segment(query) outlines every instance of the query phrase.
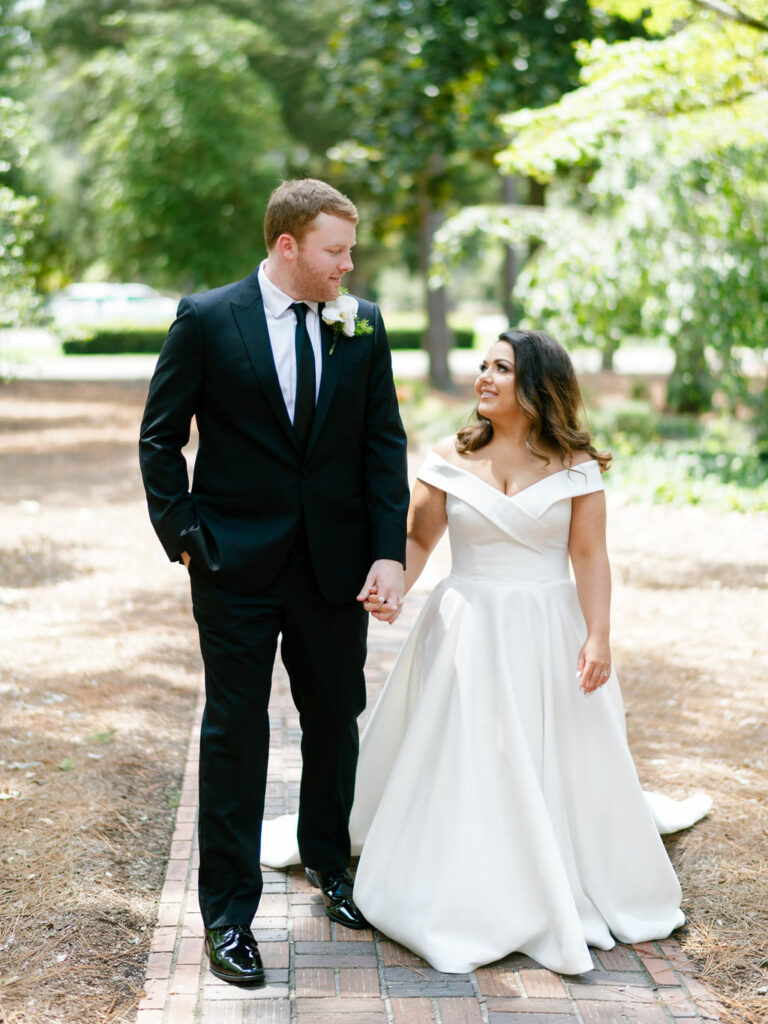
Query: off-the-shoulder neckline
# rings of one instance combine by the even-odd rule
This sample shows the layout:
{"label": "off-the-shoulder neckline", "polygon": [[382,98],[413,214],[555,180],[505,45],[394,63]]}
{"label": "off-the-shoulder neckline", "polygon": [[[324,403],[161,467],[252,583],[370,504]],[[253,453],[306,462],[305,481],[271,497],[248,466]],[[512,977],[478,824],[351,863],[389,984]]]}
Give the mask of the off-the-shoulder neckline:
{"label": "off-the-shoulder neckline", "polygon": [[430,455],[440,460],[448,466],[460,472],[467,474],[484,486],[504,498],[512,499],[536,487],[554,477],[562,474],[577,471],[589,465],[598,463],[595,459],[586,460],[571,467],[558,470],[548,474],[529,485],[515,492],[508,494],[471,471],[448,460],[432,449]]}

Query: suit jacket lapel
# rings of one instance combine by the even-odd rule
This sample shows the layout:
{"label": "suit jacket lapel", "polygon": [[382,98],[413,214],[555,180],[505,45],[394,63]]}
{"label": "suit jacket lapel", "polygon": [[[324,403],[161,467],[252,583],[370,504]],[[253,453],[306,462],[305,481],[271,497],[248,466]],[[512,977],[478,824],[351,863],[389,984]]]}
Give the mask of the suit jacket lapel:
{"label": "suit jacket lapel", "polygon": [[[324,322],[320,316],[322,350],[322,367],[320,389],[307,447],[308,453],[319,436],[331,403],[336,387],[343,358],[344,346],[337,343],[331,356],[330,351],[334,341],[334,335],[331,327]],[[322,310],[322,303],[319,308],[320,314]]]}
{"label": "suit jacket lapel", "polygon": [[243,298],[251,299],[242,303],[231,302],[231,308],[254,372],[280,425],[297,449],[298,442],[283,399],[272,352],[264,311],[263,300],[258,284],[254,279],[255,288],[252,294]]}

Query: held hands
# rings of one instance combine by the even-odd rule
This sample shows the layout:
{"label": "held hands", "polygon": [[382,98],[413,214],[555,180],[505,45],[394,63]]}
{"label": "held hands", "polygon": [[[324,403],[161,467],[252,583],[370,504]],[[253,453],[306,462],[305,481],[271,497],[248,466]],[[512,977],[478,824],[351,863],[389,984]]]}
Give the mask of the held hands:
{"label": "held hands", "polygon": [[607,682],[610,676],[611,665],[610,652],[608,641],[588,636],[579,653],[577,665],[577,676],[580,680],[579,687],[585,694],[592,693]]}
{"label": "held hands", "polygon": [[374,562],[356,599],[363,603],[364,609],[372,614],[374,618],[392,624],[400,614],[404,587],[404,568],[398,561],[381,559]]}
{"label": "held hands", "polygon": [[363,606],[366,611],[370,612],[373,617],[381,621],[386,622],[391,625],[396,621],[400,614],[402,609],[402,603],[397,605],[391,604],[384,604],[379,598],[374,587],[370,591],[367,597],[363,602]]}

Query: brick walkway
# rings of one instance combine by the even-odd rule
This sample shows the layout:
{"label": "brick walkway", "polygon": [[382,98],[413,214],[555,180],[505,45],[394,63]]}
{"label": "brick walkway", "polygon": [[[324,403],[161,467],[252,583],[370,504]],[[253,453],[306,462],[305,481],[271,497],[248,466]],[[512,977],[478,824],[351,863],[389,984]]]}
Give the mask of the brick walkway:
{"label": "brick walkway", "polygon": [[[328,921],[319,894],[306,883],[302,871],[265,872],[265,891],[253,927],[267,969],[267,987],[248,991],[218,981],[207,971],[196,891],[197,746],[201,705],[193,729],[170,858],[136,1024],[559,1024],[667,1024],[720,1019],[716,998],[697,981],[692,967],[675,941],[652,942],[593,953],[594,971],[575,977],[558,976],[519,954],[466,975],[443,975],[403,948],[372,931],[353,932]],[[284,672],[277,663],[271,706],[272,737],[267,817],[297,809],[300,768],[298,716],[291,701]],[[369,709],[373,705],[400,644],[417,613],[420,600],[414,594],[397,624],[388,628],[372,621],[368,659]]]}

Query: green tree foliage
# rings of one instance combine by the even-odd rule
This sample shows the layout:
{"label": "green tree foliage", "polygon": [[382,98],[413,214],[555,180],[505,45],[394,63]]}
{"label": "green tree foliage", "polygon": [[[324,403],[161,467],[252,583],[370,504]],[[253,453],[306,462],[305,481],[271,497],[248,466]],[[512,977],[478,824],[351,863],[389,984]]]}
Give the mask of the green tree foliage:
{"label": "green tree foliage", "polygon": [[326,102],[327,84],[320,60],[346,0],[259,0],[136,0],[128,6],[120,0],[47,0],[25,8],[28,27],[48,66],[33,90],[34,112],[47,157],[38,191],[48,192],[45,235],[37,235],[47,261],[60,269],[46,276],[49,287],[86,272],[134,277],[183,290],[243,275],[262,252],[261,223],[267,195],[280,178],[305,173],[324,174],[327,142],[335,136],[336,109]]}
{"label": "green tree foliage", "polygon": [[257,26],[221,15],[214,9],[199,7],[191,11],[133,15],[127,45],[100,50],[78,70],[78,81],[86,85],[88,131],[82,148],[90,166],[90,193],[100,256],[116,275],[187,289],[214,285],[242,275],[263,252],[262,225],[265,202],[283,172],[288,144],[272,92],[251,68],[249,53],[269,43]]}
{"label": "green tree foliage", "polygon": [[[552,102],[576,82],[577,68],[573,52],[574,41],[592,33],[587,0],[554,0],[546,5],[537,0],[511,0],[504,4],[479,4],[474,0],[378,0],[354,5],[343,20],[328,61],[334,100],[346,114],[345,133],[330,152],[357,182],[365,179],[379,216],[380,232],[396,229],[419,239],[420,265],[426,279],[434,233],[446,211],[488,185],[487,168],[503,139],[496,118],[501,111]],[[429,342],[432,378],[441,386],[448,385],[446,313],[445,296],[439,287],[429,292]]]}
{"label": "green tree foliage", "polygon": [[19,98],[19,83],[26,57],[27,39],[16,20],[13,5],[0,4],[0,328],[19,326],[34,306],[33,276],[35,267],[30,248],[37,217],[35,197],[26,193],[23,168],[30,155],[31,140],[28,110]]}
{"label": "green tree foliage", "polygon": [[34,307],[34,266],[29,251],[36,222],[36,201],[34,197],[21,195],[2,182],[5,174],[10,176],[24,150],[20,141],[25,132],[25,109],[8,97],[0,96],[0,328],[19,326]]}
{"label": "green tree foliage", "polygon": [[210,16],[227,18],[249,27],[259,26],[262,40],[268,39],[268,45],[245,47],[251,69],[270,84],[279,103],[285,127],[297,145],[288,151],[289,169],[306,170],[308,154],[323,154],[333,133],[335,109],[326,102],[327,81],[320,59],[328,52],[328,37],[335,29],[341,14],[348,6],[348,0],[225,0],[210,0],[204,7],[191,0],[133,0],[129,6],[122,0],[44,0],[43,11],[36,28],[36,35],[42,48],[54,63],[60,64],[71,58],[86,59],[99,50],[124,49],[136,33],[137,23],[134,17],[125,18],[126,9],[134,15],[178,12],[185,15],[185,26],[204,30]]}
{"label": "green tree foliage", "polygon": [[[589,342],[610,350],[628,333],[665,339],[677,356],[668,396],[671,407],[692,412],[708,408],[716,384],[736,395],[744,394],[738,359],[740,347],[764,348],[768,321],[768,285],[762,268],[768,255],[768,187],[764,173],[768,154],[768,29],[766,0],[750,0],[739,10],[720,0],[660,0],[651,4],[646,26],[657,37],[608,45],[598,42],[580,48],[583,86],[547,108],[513,113],[504,120],[512,141],[499,157],[502,167],[556,183],[550,194],[557,211],[542,235],[548,243],[520,279],[518,292],[531,318],[549,325],[565,338]],[[639,14],[643,5],[633,0],[611,0],[610,9],[627,17]]]}

